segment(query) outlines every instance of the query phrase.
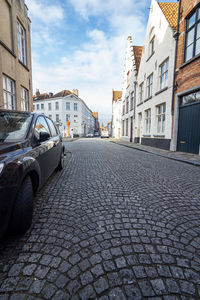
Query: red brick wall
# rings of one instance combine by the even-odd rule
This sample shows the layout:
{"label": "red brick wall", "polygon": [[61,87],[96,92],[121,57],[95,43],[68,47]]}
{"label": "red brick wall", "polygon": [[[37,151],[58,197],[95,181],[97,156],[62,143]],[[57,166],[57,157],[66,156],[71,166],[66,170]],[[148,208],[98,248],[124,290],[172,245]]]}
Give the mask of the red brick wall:
{"label": "red brick wall", "polygon": [[181,0],[181,10],[182,14],[179,25],[179,30],[180,34],[178,42],[177,55],[176,74],[175,78],[175,82],[178,84],[176,92],[177,93],[181,92],[185,90],[193,87],[197,85],[200,85],[200,57],[199,57],[188,64],[182,68],[179,67],[184,63],[184,52],[185,30],[185,23],[186,23],[185,19],[188,15],[200,2],[200,0]]}

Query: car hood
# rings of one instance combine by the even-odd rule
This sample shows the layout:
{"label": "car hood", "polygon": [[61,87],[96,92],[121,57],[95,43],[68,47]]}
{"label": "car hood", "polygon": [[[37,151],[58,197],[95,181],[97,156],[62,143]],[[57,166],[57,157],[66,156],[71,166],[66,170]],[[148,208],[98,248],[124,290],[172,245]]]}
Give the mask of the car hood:
{"label": "car hood", "polygon": [[23,152],[23,143],[19,142],[18,143],[14,142],[16,143],[0,143],[0,162],[5,161],[8,157],[17,156],[15,155],[19,154]]}

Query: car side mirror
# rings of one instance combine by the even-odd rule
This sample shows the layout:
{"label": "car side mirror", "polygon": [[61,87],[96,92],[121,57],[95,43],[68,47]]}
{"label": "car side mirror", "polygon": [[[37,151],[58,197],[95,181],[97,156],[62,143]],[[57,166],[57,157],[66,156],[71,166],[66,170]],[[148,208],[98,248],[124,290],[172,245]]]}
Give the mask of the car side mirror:
{"label": "car side mirror", "polygon": [[42,142],[48,140],[50,138],[50,134],[48,132],[42,131],[41,130],[40,135],[39,142]]}

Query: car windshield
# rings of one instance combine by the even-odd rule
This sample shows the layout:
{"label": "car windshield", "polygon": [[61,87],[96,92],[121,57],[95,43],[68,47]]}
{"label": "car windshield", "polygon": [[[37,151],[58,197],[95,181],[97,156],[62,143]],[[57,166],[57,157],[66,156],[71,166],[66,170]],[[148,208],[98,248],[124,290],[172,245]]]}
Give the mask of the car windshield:
{"label": "car windshield", "polygon": [[0,142],[2,143],[13,142],[18,141],[22,139],[26,136],[27,132],[28,129],[32,119],[32,116],[28,113],[24,113],[4,112],[0,111]]}

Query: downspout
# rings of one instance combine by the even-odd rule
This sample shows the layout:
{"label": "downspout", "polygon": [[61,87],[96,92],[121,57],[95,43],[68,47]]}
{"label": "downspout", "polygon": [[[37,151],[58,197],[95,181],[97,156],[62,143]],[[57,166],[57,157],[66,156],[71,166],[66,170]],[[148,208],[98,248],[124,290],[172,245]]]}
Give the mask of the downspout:
{"label": "downspout", "polygon": [[175,51],[174,66],[173,79],[172,96],[171,113],[173,116],[174,114],[174,99],[175,83],[175,74],[176,70],[177,56],[178,41],[179,37],[179,28],[180,14],[181,0],[176,0],[179,1],[178,13],[177,30],[173,37],[175,38]]}

